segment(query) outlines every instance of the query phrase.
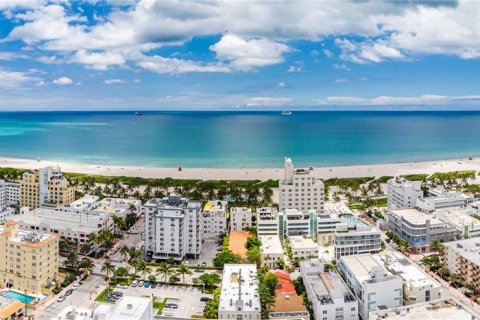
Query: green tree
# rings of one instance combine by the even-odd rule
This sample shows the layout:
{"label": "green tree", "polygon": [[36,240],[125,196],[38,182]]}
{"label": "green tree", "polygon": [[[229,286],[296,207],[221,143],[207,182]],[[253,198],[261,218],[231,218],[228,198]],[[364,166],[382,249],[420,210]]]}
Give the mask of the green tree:
{"label": "green tree", "polygon": [[204,273],[198,278],[201,284],[205,286],[205,288],[211,289],[215,287],[217,284],[221,282],[221,278],[218,274],[214,273]]}
{"label": "green tree", "polygon": [[78,270],[78,254],[75,252],[70,252],[67,257],[65,261],[64,260],[64,265],[68,268],[76,270]]}
{"label": "green tree", "polygon": [[115,271],[115,276],[119,278],[126,278],[130,275],[127,269],[123,267],[118,267]]}
{"label": "green tree", "polygon": [[438,240],[434,240],[436,241],[433,241],[430,245],[431,250],[435,251],[437,253],[441,250],[443,246],[441,242]]}
{"label": "green tree", "polygon": [[165,262],[161,262],[157,270],[157,275],[160,275],[163,279],[164,282],[166,282],[168,278],[172,275],[173,275],[174,271],[171,265]]}
{"label": "green tree", "polygon": [[78,270],[86,275],[89,275],[93,270],[95,266],[92,260],[87,258],[85,258],[81,260],[78,265]]}
{"label": "green tree", "polygon": [[218,319],[218,313],[220,297],[220,289],[215,289],[213,292],[213,298],[207,302],[203,312],[204,317],[208,319]]}
{"label": "green tree", "polygon": [[113,275],[115,274],[115,266],[110,262],[112,261],[106,260],[102,266],[101,269],[101,271],[105,273],[108,280],[110,273]]}
{"label": "green tree", "polygon": [[241,258],[237,255],[235,255],[232,251],[227,249],[228,250],[223,250],[214,258],[213,262],[214,266],[218,268],[222,268],[226,264],[232,264],[239,263],[241,262]]}
{"label": "green tree", "polygon": [[177,269],[177,274],[181,276],[182,278],[182,283],[185,284],[185,276],[188,275],[192,275],[192,271],[184,264],[181,264]]}

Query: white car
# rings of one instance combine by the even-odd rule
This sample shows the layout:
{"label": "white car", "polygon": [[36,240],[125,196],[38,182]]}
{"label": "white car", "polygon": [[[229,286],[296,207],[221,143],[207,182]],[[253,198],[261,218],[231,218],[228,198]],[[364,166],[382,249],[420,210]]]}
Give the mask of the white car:
{"label": "white car", "polygon": [[73,290],[75,290],[79,288],[80,286],[80,284],[76,283],[78,284],[74,284],[72,287]]}
{"label": "white car", "polygon": [[125,285],[117,285],[116,288],[121,289],[126,289],[129,287]]}
{"label": "white car", "polygon": [[62,302],[66,300],[66,296],[64,295],[60,296],[57,300],[57,302]]}

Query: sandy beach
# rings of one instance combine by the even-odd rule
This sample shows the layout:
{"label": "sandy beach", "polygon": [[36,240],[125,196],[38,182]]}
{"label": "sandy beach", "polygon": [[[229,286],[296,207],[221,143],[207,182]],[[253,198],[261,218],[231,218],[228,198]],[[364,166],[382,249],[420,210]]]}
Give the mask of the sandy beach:
{"label": "sandy beach", "polygon": [[[221,180],[258,180],[279,179],[283,176],[283,168],[183,168],[183,171],[178,171],[178,168],[168,168],[152,167],[85,164],[29,159],[21,159],[0,157],[0,167],[6,167],[34,169],[46,166],[60,166],[63,171],[89,174],[115,176],[134,176],[148,178],[161,178],[168,177],[182,179]],[[328,167],[315,167],[313,171],[314,176],[326,179],[334,177],[355,177],[393,175],[399,175],[425,173],[443,172],[465,170],[480,170],[480,157],[469,160],[468,158],[450,160],[400,163],[363,165]]]}

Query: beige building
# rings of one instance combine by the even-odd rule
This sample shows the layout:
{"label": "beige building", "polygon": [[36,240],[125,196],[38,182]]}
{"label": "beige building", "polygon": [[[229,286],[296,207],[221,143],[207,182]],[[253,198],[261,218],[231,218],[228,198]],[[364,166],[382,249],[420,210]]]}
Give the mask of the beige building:
{"label": "beige building", "polygon": [[10,298],[2,296],[0,296],[0,320],[10,320],[19,319],[23,315],[24,311],[25,304],[17,300]]}
{"label": "beige building", "polygon": [[59,168],[46,167],[34,171],[24,173],[20,182],[19,201],[20,207],[27,207],[34,209],[48,204],[65,205],[75,201],[75,189],[70,185],[68,181],[63,175]]}
{"label": "beige building", "polygon": [[465,285],[470,284],[473,288],[476,291],[480,290],[480,280],[478,275],[480,274],[480,242],[478,238],[472,238],[457,241],[444,243],[443,258],[450,274],[455,274],[459,276],[459,281]]}
{"label": "beige building", "polygon": [[2,253],[0,256],[0,287],[7,288],[11,288],[29,294],[40,295],[43,287],[47,286],[57,279],[58,269],[58,237],[53,235],[23,230],[19,229],[17,223],[13,221],[7,221],[4,225],[0,227],[0,250]]}

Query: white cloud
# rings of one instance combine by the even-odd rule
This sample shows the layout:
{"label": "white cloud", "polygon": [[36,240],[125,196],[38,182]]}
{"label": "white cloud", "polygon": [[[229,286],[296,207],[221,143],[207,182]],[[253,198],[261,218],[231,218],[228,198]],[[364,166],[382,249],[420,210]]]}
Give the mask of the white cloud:
{"label": "white cloud", "polygon": [[9,89],[21,87],[28,84],[39,80],[39,78],[30,76],[28,73],[12,71],[5,70],[0,68],[0,88],[5,88]]}
{"label": "white cloud", "polygon": [[88,67],[92,69],[101,70],[106,70],[109,66],[114,65],[121,65],[125,63],[125,60],[121,54],[113,52],[88,52],[84,50],[79,50],[81,51],[77,51],[71,61],[77,63],[83,64]]}
{"label": "white cloud", "polygon": [[329,58],[333,57],[333,52],[331,50],[325,49],[324,48],[323,52],[326,57]]}
{"label": "white cloud", "polygon": [[67,77],[60,77],[60,78],[53,80],[53,82],[51,83],[58,85],[69,85],[73,84],[73,80]]}
{"label": "white cloud", "polygon": [[210,47],[210,50],[214,51],[218,59],[228,61],[233,68],[240,70],[251,70],[257,68],[280,63],[284,61],[283,54],[288,52],[291,50],[287,45],[269,40],[264,38],[258,39],[245,40],[236,35],[231,34],[227,34],[222,36],[221,40]]}
{"label": "white cloud", "polygon": [[480,99],[480,95],[452,96],[429,94],[417,96],[379,96],[371,98],[348,96],[332,96],[316,100],[317,103],[321,105],[349,105],[372,106],[397,106],[406,105],[411,106],[436,105],[477,104]]}
{"label": "white cloud", "polygon": [[343,64],[334,64],[331,66],[335,69],[340,70],[350,71],[350,69],[347,65]]}
{"label": "white cloud", "polygon": [[104,83],[108,85],[119,84],[124,84],[128,83],[128,81],[121,79],[107,79],[103,81],[105,82]]}
{"label": "white cloud", "polygon": [[296,66],[292,65],[287,69],[287,73],[293,73],[300,72],[302,71],[302,67],[300,66]]}
{"label": "white cloud", "polygon": [[179,74],[195,72],[218,73],[223,73],[230,72],[230,70],[227,66],[220,64],[204,64],[193,61],[174,58],[166,58],[159,56],[146,56],[137,64],[141,67],[150,71],[162,74]]}
{"label": "white cloud", "polygon": [[278,88],[282,88],[286,87],[286,83],[282,81],[278,81],[280,82],[277,82],[277,86]]}
{"label": "white cloud", "polygon": [[1,0],[0,3],[0,10],[14,9],[17,8],[35,8],[40,6],[46,2],[47,1],[41,0]]}
{"label": "white cloud", "polygon": [[284,97],[254,97],[247,99],[246,106],[251,107],[276,107],[285,105],[290,102],[292,101],[292,99]]}

